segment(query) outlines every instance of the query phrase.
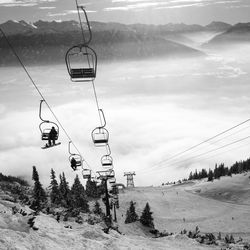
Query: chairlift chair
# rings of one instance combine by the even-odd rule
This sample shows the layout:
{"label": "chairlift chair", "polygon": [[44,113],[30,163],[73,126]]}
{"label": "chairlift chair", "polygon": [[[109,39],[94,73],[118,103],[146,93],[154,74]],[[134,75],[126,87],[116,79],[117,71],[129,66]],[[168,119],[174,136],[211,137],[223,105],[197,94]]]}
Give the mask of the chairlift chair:
{"label": "chairlift chair", "polygon": [[83,179],[87,179],[91,178],[91,170],[89,169],[83,169],[82,172]]}
{"label": "chairlift chair", "polygon": [[76,161],[76,167],[78,167],[82,166],[82,159],[81,155],[77,154],[73,154],[69,156],[69,163],[70,161],[70,164],[73,157]]}
{"label": "chairlift chair", "polygon": [[71,47],[67,52],[65,58],[65,60],[68,72],[71,78],[71,81],[76,82],[86,82],[94,80],[96,76],[97,64],[97,56],[95,51],[87,45],[83,44],[82,44]]}
{"label": "chairlift chair", "polygon": [[106,121],[103,110],[101,109],[99,109],[100,117],[102,117],[103,123],[103,125],[95,128],[91,133],[93,142],[95,146],[100,147],[109,145],[108,144],[109,137],[109,133],[108,131],[105,127],[106,125]]}
{"label": "chairlift chair", "polygon": [[109,183],[112,185],[116,183],[116,179],[114,177],[109,179]]}
{"label": "chairlift chair", "polygon": [[71,153],[71,149],[70,144],[71,146],[72,141],[69,141],[68,147],[69,155],[70,153],[69,160],[70,164],[73,158],[74,158],[76,162],[75,166],[77,167],[81,167],[82,165],[82,160],[83,162],[82,157],[80,154]]}
{"label": "chairlift chair", "polygon": [[[57,133],[55,137],[53,138],[55,141],[58,140],[59,134],[59,126],[54,122],[52,122],[48,120],[44,120],[41,115],[42,109],[42,103],[45,101],[43,100],[40,101],[39,113],[39,117],[42,122],[40,123],[39,128],[39,129],[41,133],[41,140],[45,140],[48,141],[49,139],[49,135],[52,127],[54,127]],[[60,143],[56,143],[56,145],[62,144]],[[47,146],[45,148],[49,147],[51,146]],[[54,144],[53,146],[55,146]]]}
{"label": "chairlift chair", "polygon": [[102,166],[106,168],[107,166],[109,168],[113,166],[113,160],[111,156],[109,155],[104,155],[103,157],[102,155],[101,162]]}
{"label": "chairlift chair", "polygon": [[107,177],[110,179],[114,178],[115,176],[115,174],[114,170],[110,169]]}

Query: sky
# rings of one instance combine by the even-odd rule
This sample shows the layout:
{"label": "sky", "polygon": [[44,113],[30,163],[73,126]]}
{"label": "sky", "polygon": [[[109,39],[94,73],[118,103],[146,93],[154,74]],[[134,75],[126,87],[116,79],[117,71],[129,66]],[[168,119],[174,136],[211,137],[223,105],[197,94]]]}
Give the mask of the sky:
{"label": "sky", "polygon": [[[78,0],[78,4],[85,6],[91,20],[106,22],[137,23],[157,24],[176,23],[197,24],[206,25],[213,21],[222,21],[234,24],[240,22],[249,22],[250,0],[100,0],[84,1]],[[0,22],[2,23],[8,20],[13,19],[18,21],[21,20],[32,22],[39,20],[69,20],[76,19],[75,1],[63,0],[0,0]]]}
{"label": "sky", "polygon": [[[168,160],[174,155],[216,134],[249,118],[249,81],[250,49],[248,45],[237,44],[234,48],[211,51],[205,51],[206,57],[197,59],[185,59],[153,58],[146,60],[98,64],[96,84],[100,105],[104,110],[110,135],[110,144],[118,183],[119,182],[127,183],[122,173],[129,171],[136,171],[135,185],[158,185],[164,182],[187,178],[191,170],[204,168],[213,168],[216,163],[224,162],[229,166],[236,161],[249,158],[249,141],[245,140],[238,144],[197,158],[193,157],[249,136],[249,123],[231,133],[196,150],[173,160]],[[53,167],[58,175],[63,171],[72,180],[76,174],[70,168],[68,160],[68,139],[61,129],[60,138],[62,145],[50,150],[40,150],[44,143],[40,139],[38,110],[40,98],[21,67],[13,68],[0,68],[0,129],[1,133],[0,148],[0,170],[5,174],[18,175],[30,179],[32,165],[37,166],[43,182],[49,184],[49,170]],[[100,1],[84,2],[91,20],[131,23],[159,23],[178,22],[206,24],[214,20],[219,20],[231,23],[249,21],[249,1],[243,0],[226,1],[194,0],[149,1],[143,0],[104,0]],[[100,160],[104,153],[103,149],[94,147],[91,138],[91,132],[99,123],[91,84],[71,84],[63,61],[61,65],[35,67],[28,67],[29,72],[80,150],[86,162],[95,170],[100,170]],[[73,2],[61,0],[59,1],[24,1],[0,0],[0,18],[2,22],[11,19],[34,21],[39,19],[48,20],[68,20],[76,17]],[[211,38],[211,34],[194,34],[188,38],[198,45]],[[45,109],[45,117],[54,120],[50,113]]]}
{"label": "sky", "polygon": [[[236,161],[249,158],[250,126],[249,122],[218,138],[174,159],[169,160],[174,155],[215,135],[249,118],[250,101],[248,94],[250,90],[249,81],[250,47],[241,45],[227,51],[220,50],[208,53],[204,58],[176,59],[170,60],[166,58],[135,61],[129,61],[99,64],[95,83],[100,107],[104,110],[110,137],[109,143],[114,161],[114,169],[116,174],[117,182],[126,184],[124,172],[135,171],[134,181],[136,186],[160,185],[169,181],[174,181],[188,177],[190,172],[202,168],[214,168],[215,164],[224,162],[226,166],[230,166]],[[69,163],[68,142],[69,140],[61,128],[59,139],[62,144],[57,147],[44,150],[40,148],[46,143],[40,140],[39,126],[40,122],[38,114],[40,97],[21,67],[13,68],[0,68],[1,79],[0,86],[0,129],[1,133],[0,150],[1,173],[21,176],[31,181],[32,165],[36,166],[42,182],[45,186],[49,184],[50,168],[54,169],[57,176],[64,171],[71,184],[76,174],[81,175],[81,170],[73,172]],[[49,66],[29,66],[27,69],[46,99],[83,156],[85,168],[86,162],[93,171],[102,170],[100,159],[106,152],[105,148],[94,147],[91,137],[91,131],[99,125],[98,115],[93,90],[91,83],[72,84],[64,64]],[[56,121],[45,105],[42,114],[45,119]],[[219,148],[244,138],[241,142],[216,150]]]}

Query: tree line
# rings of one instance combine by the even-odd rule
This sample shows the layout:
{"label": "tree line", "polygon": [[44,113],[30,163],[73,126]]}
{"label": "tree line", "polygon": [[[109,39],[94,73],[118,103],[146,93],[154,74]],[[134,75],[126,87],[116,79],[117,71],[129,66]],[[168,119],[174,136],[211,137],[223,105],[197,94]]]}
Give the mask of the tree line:
{"label": "tree line", "polygon": [[34,181],[34,186],[32,191],[32,195],[30,204],[30,208],[39,211],[47,207],[55,207],[60,206],[71,209],[78,209],[82,212],[89,212],[88,198],[99,198],[104,192],[105,188],[104,183],[97,185],[95,181],[88,179],[86,185],[86,190],[81,183],[79,179],[78,175],[76,175],[73,185],[70,187],[66,179],[64,172],[59,175],[59,184],[57,180],[55,172],[52,168],[51,170],[50,179],[51,179],[50,184],[48,188],[49,192],[47,194],[39,179],[39,175],[37,170],[35,166],[33,166],[32,180]]}
{"label": "tree line", "polygon": [[28,182],[18,177],[14,177],[9,175],[7,176],[6,176],[1,173],[0,174],[0,182],[4,182],[2,181],[13,183],[17,182],[18,183],[21,185],[25,186],[29,186]]}
{"label": "tree line", "polygon": [[188,180],[199,180],[204,178],[208,178],[208,181],[213,181],[214,179],[218,179],[223,176],[232,176],[232,174],[239,174],[245,172],[250,171],[250,158],[249,158],[246,160],[237,162],[237,161],[230,167],[225,167],[225,165],[226,164],[222,163],[218,165],[216,163],[214,170],[209,169],[208,172],[205,168],[200,171],[195,170],[195,172],[191,172],[189,176]]}

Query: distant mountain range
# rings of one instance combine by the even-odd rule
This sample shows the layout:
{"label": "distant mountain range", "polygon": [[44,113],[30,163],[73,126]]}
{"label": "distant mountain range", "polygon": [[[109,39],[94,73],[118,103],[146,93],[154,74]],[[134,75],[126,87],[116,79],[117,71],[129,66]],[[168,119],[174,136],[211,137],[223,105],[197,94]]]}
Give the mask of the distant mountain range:
{"label": "distant mountain range", "polygon": [[250,43],[250,22],[248,23],[239,23],[233,26],[228,28],[227,30],[211,39],[206,45],[210,46],[217,45],[222,45],[236,43]]}
{"label": "distant mountain range", "polygon": [[[99,60],[112,60],[168,56],[174,57],[183,56],[202,56],[204,53],[196,49],[184,45],[187,38],[183,35],[192,32],[216,32],[221,34],[209,42],[215,43],[216,39],[223,40],[223,37],[234,36],[240,32],[241,35],[247,33],[249,37],[249,24],[238,24],[233,26],[229,24],[221,22],[213,22],[207,26],[179,24],[153,25],[136,24],[128,25],[117,23],[111,23],[91,22],[91,26],[93,37],[91,43],[91,47],[95,49]],[[55,63],[64,62],[64,56],[67,50],[72,46],[81,43],[82,39],[79,23],[75,21],[70,21],[58,22],[54,21],[50,22],[40,20],[34,23],[28,23],[24,21],[10,21],[0,24],[0,28],[4,31],[13,46],[24,62],[28,64],[41,63]],[[16,63],[15,59],[4,39],[0,39],[0,65],[7,65]]]}

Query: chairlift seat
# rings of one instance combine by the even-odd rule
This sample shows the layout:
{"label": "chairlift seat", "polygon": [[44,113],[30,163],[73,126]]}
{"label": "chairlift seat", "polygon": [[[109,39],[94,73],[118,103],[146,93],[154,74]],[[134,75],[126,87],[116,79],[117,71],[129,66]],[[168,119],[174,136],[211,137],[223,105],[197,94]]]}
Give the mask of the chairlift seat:
{"label": "chairlift seat", "polygon": [[97,144],[107,144],[108,143],[108,139],[94,139],[94,143]]}
{"label": "chairlift seat", "polygon": [[95,72],[94,68],[74,68],[70,70],[70,74],[71,78],[75,79],[82,78],[95,78]]}
{"label": "chairlift seat", "polygon": [[[49,134],[51,129],[44,129],[42,133],[41,139],[44,140],[48,140],[49,138]],[[57,134],[54,139],[57,140],[58,138],[58,132],[57,130]]]}
{"label": "chairlift seat", "polygon": [[103,161],[102,166],[106,167],[107,166],[112,166],[112,162],[104,162]]}

